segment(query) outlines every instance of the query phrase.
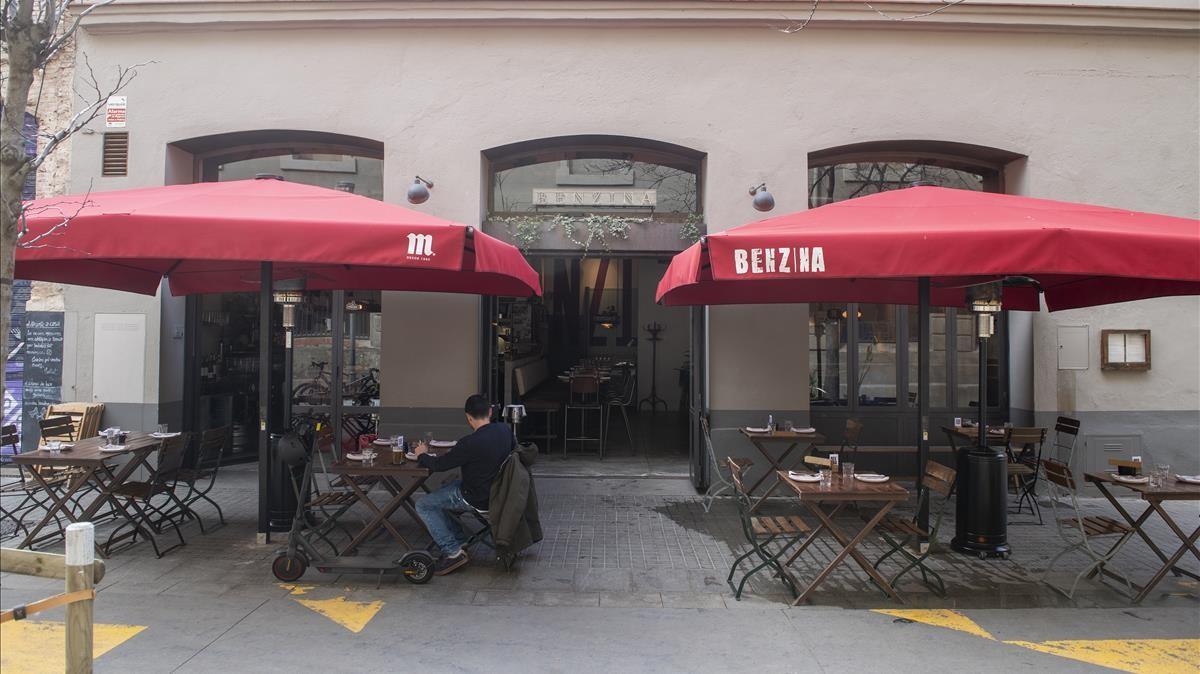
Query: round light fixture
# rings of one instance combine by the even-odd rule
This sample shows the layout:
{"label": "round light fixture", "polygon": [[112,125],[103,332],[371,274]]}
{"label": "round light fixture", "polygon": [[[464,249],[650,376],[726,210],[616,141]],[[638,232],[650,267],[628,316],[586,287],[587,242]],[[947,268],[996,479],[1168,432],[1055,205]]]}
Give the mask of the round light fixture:
{"label": "round light fixture", "polygon": [[752,202],[753,208],[761,212],[767,212],[772,210],[775,206],[775,199],[766,188],[765,182],[750,188],[748,193],[753,197]]}
{"label": "round light fixture", "polygon": [[434,185],[431,181],[427,181],[419,176],[415,176],[413,184],[408,188],[406,197],[408,202],[412,204],[421,204],[427,201],[430,196],[430,190]]}

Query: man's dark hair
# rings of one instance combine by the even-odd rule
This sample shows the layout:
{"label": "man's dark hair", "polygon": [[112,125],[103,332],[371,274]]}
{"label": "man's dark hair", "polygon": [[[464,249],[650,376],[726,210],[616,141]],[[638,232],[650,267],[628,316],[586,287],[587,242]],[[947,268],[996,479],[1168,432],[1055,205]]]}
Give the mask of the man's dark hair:
{"label": "man's dark hair", "polygon": [[490,419],[491,415],[491,406],[490,402],[486,396],[479,394],[474,394],[467,398],[464,407],[465,413],[472,418],[479,420]]}

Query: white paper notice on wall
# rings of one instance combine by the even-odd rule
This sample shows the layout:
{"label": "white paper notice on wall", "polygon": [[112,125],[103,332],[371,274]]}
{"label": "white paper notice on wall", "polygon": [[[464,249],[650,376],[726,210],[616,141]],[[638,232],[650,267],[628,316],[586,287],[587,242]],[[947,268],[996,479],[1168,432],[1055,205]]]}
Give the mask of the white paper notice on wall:
{"label": "white paper notice on wall", "polygon": [[1107,344],[1109,362],[1113,362],[1122,363],[1127,362],[1126,345],[1125,335],[1121,334],[1108,334],[1108,346]]}
{"label": "white paper notice on wall", "polygon": [[146,350],[146,314],[96,314],[94,328],[93,378],[92,388],[94,401],[104,403],[144,403],[144,381]]}
{"label": "white paper notice on wall", "polygon": [[127,96],[110,96],[107,100],[105,111],[105,124],[106,128],[122,128],[126,127],[127,112]]}
{"label": "white paper notice on wall", "polygon": [[1146,352],[1146,336],[1139,334],[1126,334],[1124,342],[1124,362],[1131,363],[1145,363],[1147,359]]}

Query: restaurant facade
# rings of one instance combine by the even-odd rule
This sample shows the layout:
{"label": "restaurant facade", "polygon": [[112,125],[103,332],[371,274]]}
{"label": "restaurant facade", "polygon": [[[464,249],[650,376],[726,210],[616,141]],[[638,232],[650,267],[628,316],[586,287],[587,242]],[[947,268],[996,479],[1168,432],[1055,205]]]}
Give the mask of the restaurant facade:
{"label": "restaurant facade", "polygon": [[[864,422],[860,444],[879,447],[880,468],[904,474],[916,436],[916,310],[907,306],[835,303],[686,308],[655,305],[654,289],[670,257],[704,234],[761,218],[749,189],[765,184],[780,214],[917,183],[1041,197],[1191,217],[1200,215],[1198,10],[1181,0],[1062,6],[1032,1],[1007,4],[732,2],[353,2],[164,2],[124,0],[87,16],[77,45],[97,74],[146,62],[127,90],[126,125],[108,128],[102,118],[72,142],[68,192],[276,176],[403,204],[418,175],[431,196],[413,208],[480,228],[523,248],[546,289],[542,300],[386,292],[307,293],[297,311],[290,391],[297,410],[379,421],[379,432],[454,436],[462,431],[461,400],[480,389],[499,402],[517,403],[582,359],[632,362],[639,375],[628,435],[614,420],[609,436],[688,462],[694,481],[704,482],[697,417],[708,414],[718,452],[749,453],[735,429],[773,419],[816,428],[837,445],[848,418]],[[1138,454],[1194,472],[1200,464],[1200,299],[1187,296],[1052,313],[1006,312],[986,358],[992,419],[1049,426],[1060,413],[1082,421],[1080,467],[1099,468],[1111,457]],[[62,399],[104,402],[107,424],[148,428],[161,421],[192,430],[231,424],[230,461],[257,456],[257,297],[253,292],[179,298],[66,287],[35,292],[41,306],[64,313]],[[965,310],[934,309],[930,401],[935,426],[975,415],[980,354]],[[1148,331],[1139,363],[1115,367],[1114,331]],[[594,454],[596,446],[579,443],[569,455]],[[343,381],[341,400],[333,399],[332,376]]]}

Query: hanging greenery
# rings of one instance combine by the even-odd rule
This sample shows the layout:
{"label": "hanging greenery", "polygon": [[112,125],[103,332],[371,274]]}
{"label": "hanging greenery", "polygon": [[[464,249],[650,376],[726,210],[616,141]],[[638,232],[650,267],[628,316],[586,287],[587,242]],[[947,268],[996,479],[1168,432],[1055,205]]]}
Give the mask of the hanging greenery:
{"label": "hanging greenery", "polygon": [[688,215],[684,222],[680,225],[679,232],[679,238],[690,245],[699,241],[703,233],[704,225],[705,225],[703,215],[694,213]]}

